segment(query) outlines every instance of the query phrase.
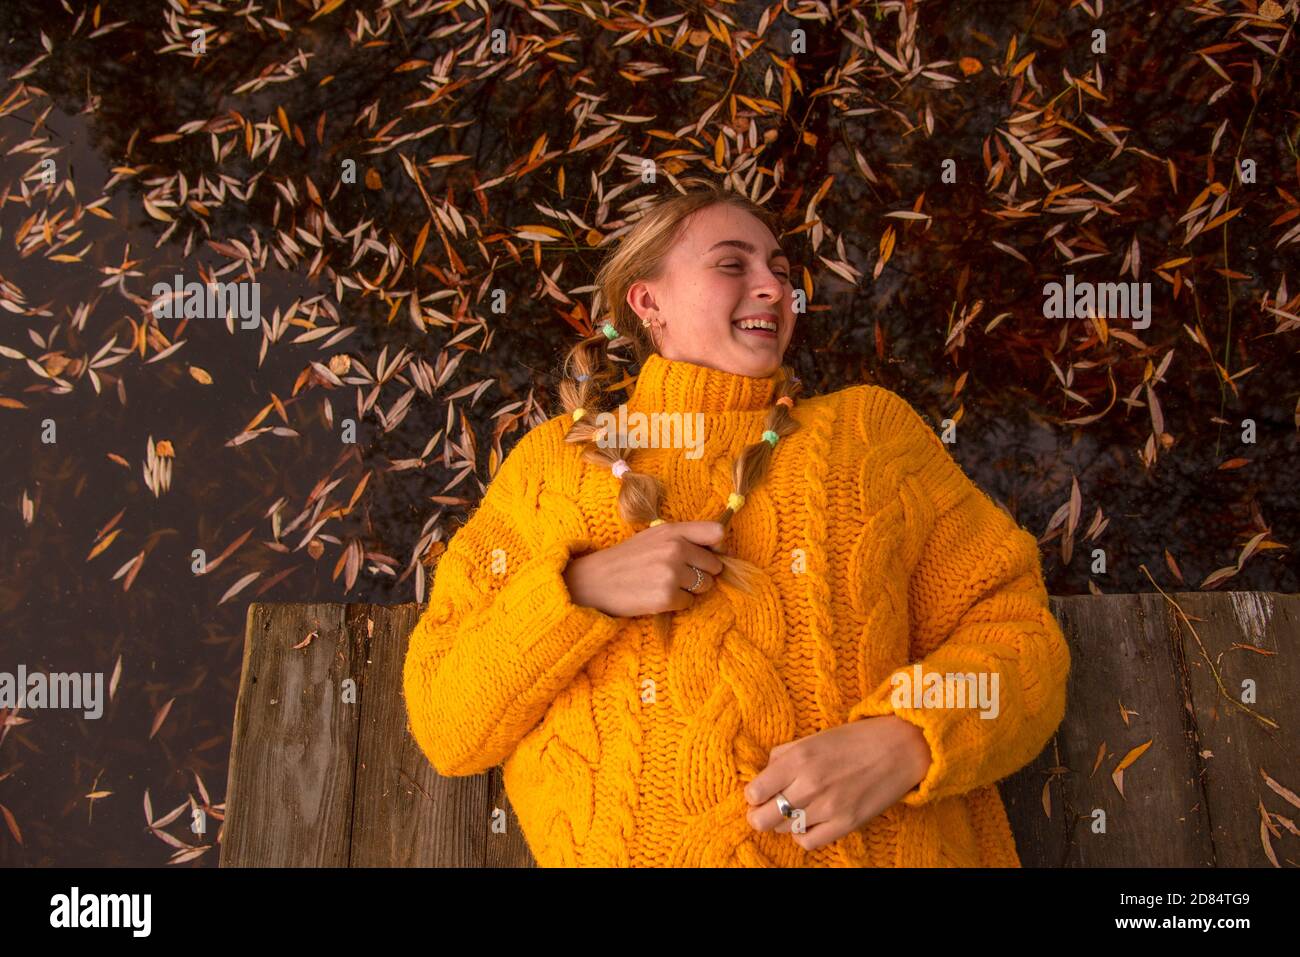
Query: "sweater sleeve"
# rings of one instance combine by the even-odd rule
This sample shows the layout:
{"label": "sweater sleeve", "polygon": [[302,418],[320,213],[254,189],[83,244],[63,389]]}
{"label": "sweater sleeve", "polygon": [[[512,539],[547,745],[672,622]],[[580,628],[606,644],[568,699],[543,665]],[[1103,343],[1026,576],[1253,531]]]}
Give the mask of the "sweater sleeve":
{"label": "sweater sleeve", "polygon": [[850,712],[848,720],[893,714],[921,728],[932,758],[926,777],[901,800],[912,808],[995,783],[1033,761],[1063,720],[1070,655],[1064,636],[1050,609],[1036,540],[968,478],[923,420],[908,406],[904,415],[910,426],[926,433],[918,439],[926,465],[913,477],[934,503],[936,517],[908,580],[912,664],[898,668]]}
{"label": "sweater sleeve", "polygon": [[437,565],[429,601],[410,636],[402,673],[410,733],[435,768],[443,776],[470,776],[502,763],[540,720],[554,699],[619,628],[622,620],[574,603],[562,575],[570,557],[593,547],[588,539],[546,536],[543,545],[529,547],[538,530],[521,533],[521,525],[539,520],[524,498],[525,475],[536,474],[538,463],[529,460],[526,436],[507,457],[469,521],[453,535]]}

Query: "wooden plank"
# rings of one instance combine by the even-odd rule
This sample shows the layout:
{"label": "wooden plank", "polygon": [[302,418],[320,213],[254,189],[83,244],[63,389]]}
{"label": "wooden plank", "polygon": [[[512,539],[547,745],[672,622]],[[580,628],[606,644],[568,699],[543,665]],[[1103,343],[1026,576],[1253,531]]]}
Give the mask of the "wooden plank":
{"label": "wooden plank", "polygon": [[[1016,844],[1017,852],[1023,867],[1059,867],[1066,860],[1070,845],[1062,777],[1050,773],[1050,769],[1059,765],[1060,730],[1035,760],[1015,774],[999,782],[999,789]],[[1072,681],[1079,666],[1077,626],[1069,611],[1073,606],[1061,598],[1049,597],[1049,603],[1054,616],[1061,625],[1072,656]],[[1067,710],[1063,726],[1068,725],[1072,717],[1071,698],[1067,690]],[[1050,815],[1044,808],[1043,788],[1048,787]]]}
{"label": "wooden plank", "polygon": [[[1286,651],[1297,646],[1300,597],[1278,595],[1179,593],[1170,596],[1195,617],[1205,655],[1166,597],[1155,594],[1050,598],[1073,655],[1065,721],[1040,756],[999,786],[1024,866],[1257,866],[1267,863],[1259,839],[1259,803],[1294,820],[1296,811],[1262,783],[1260,767],[1294,791],[1294,752],[1283,735],[1294,725],[1300,660]],[[432,768],[407,731],[402,674],[407,642],[420,606],[254,605],[250,609],[228,790],[229,815],[222,840],[222,865],[535,867],[504,791],[500,767],[470,778],[443,778]],[[1246,676],[1256,678],[1262,710],[1281,725],[1283,733],[1271,737],[1257,722],[1224,702],[1206,657],[1234,690]],[[1124,755],[1149,740],[1152,744],[1124,773],[1122,796],[1110,775]],[[340,701],[340,685],[347,676],[358,681],[355,706]],[[303,650],[290,647],[315,626],[320,636]],[[1096,809],[1105,812],[1105,834],[1092,830]],[[1231,648],[1233,642],[1255,645],[1275,656]],[[1051,816],[1042,809],[1043,783],[1049,782]],[[504,834],[492,828],[494,813],[505,820]],[[1100,743],[1107,744],[1101,765],[1093,772]]]}
{"label": "wooden plank", "polygon": [[[344,621],[344,605],[334,604],[253,603],[249,605],[242,671],[234,721],[227,795],[228,814],[221,839],[220,866],[345,866],[348,860],[358,709],[339,703],[343,679],[356,676],[357,663]],[[291,648],[314,630],[318,636],[302,649]]]}
{"label": "wooden plank", "polygon": [[[535,866],[501,786],[499,768],[473,777],[443,777],[435,771],[408,731],[402,674],[408,640],[423,606],[407,604],[398,606],[350,605],[347,614],[348,625],[365,652],[366,671],[360,701],[360,732],[352,829],[351,866],[522,867]],[[507,825],[504,833],[492,832],[492,814],[499,809]]]}
{"label": "wooden plank", "polygon": [[[1182,679],[1178,634],[1159,594],[1068,596],[1054,600],[1053,609],[1070,644],[1072,658],[1065,719],[1056,737],[1061,766],[1068,769],[1060,778],[1064,819],[1070,843],[1058,865],[1090,867],[1203,866],[1213,863],[1208,817],[1200,784],[1188,690]],[[1129,752],[1149,741],[1149,747],[1123,774],[1123,794],[1115,785],[1111,774]],[[1099,748],[1105,743],[1105,753],[1094,774]],[[1130,712],[1125,723],[1120,706]]]}
{"label": "wooden plank", "polygon": [[[1275,593],[1232,592],[1224,594],[1191,593],[1172,596],[1190,619],[1190,625],[1180,619],[1184,659],[1191,686],[1216,867],[1272,867],[1264,849],[1260,807],[1296,821],[1300,811],[1266,785],[1260,770],[1291,791],[1300,793],[1300,751],[1295,738],[1300,721],[1300,596]],[[1297,866],[1294,837],[1274,821],[1279,834],[1268,837],[1280,865]],[[1256,702],[1246,705],[1260,717],[1277,725],[1276,731],[1238,707],[1247,678],[1255,683]],[[1262,654],[1233,644],[1251,645],[1271,654]],[[1220,690],[1215,671],[1231,700]]]}

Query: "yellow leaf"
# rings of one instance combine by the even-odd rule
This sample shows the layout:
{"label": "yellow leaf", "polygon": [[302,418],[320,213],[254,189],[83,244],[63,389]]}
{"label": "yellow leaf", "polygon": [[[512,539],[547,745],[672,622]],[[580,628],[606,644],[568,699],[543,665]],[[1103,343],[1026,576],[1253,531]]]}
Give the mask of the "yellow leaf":
{"label": "yellow leaf", "polygon": [[95,546],[87,557],[86,561],[92,560],[98,555],[108,548],[121,531],[121,529],[115,529],[107,536]]}
{"label": "yellow leaf", "polygon": [[329,0],[324,6],[309,18],[309,22],[313,21],[319,17],[324,16],[330,13],[341,5],[344,0]]}

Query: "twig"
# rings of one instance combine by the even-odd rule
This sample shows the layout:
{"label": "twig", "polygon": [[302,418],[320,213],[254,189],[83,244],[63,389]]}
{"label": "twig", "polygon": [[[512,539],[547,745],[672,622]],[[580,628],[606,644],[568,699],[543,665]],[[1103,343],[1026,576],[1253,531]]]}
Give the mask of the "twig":
{"label": "twig", "polygon": [[1259,722],[1277,731],[1280,727],[1277,723],[1250,708],[1230,695],[1218,671],[1206,650],[1189,618],[1183,611],[1177,602],[1164,592],[1151,576],[1144,563],[1138,565],[1162,596],[1173,606],[1191,631],[1221,693],[1225,699],[1238,708],[1254,717]]}

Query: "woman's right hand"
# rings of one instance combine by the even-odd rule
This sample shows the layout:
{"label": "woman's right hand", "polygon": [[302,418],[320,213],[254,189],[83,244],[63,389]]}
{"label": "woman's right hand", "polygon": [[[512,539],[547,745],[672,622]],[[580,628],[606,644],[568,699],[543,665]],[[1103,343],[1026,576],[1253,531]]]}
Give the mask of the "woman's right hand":
{"label": "woman's right hand", "polygon": [[[594,608],[613,617],[631,617],[690,608],[697,596],[713,587],[715,576],[721,573],[724,564],[709,547],[720,542],[726,533],[721,523],[712,521],[668,522],[642,530],[619,544],[572,558],[565,569],[563,577],[575,604]],[[687,590],[697,578],[690,565],[699,568],[704,577],[693,592]]]}

